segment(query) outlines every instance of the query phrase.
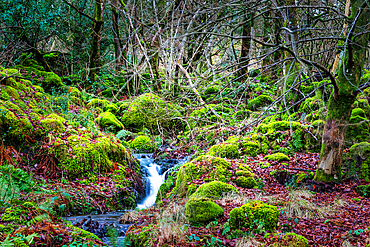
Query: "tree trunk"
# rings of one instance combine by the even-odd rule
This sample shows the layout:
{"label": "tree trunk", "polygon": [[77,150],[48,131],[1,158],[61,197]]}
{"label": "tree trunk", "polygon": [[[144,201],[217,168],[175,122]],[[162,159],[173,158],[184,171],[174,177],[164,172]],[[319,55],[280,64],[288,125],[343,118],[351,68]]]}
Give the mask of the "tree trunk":
{"label": "tree trunk", "polygon": [[92,43],[91,48],[91,53],[89,69],[89,76],[91,83],[93,83],[95,79],[95,74],[98,72],[100,64],[100,59],[101,37],[101,32],[103,24],[103,19],[102,21],[103,13],[103,1],[101,0],[95,0],[95,19],[93,23]]}
{"label": "tree trunk", "polygon": [[122,52],[122,45],[120,40],[120,36],[118,24],[118,18],[117,4],[117,0],[112,0],[112,22],[114,39],[115,53],[115,59],[116,69],[117,71],[121,71],[122,70],[123,62],[123,58],[124,56]]}
{"label": "tree trunk", "polygon": [[[239,70],[238,74],[241,80],[244,80],[248,71],[247,69],[248,63],[249,53],[251,41],[250,37],[249,37],[251,33],[251,27],[250,23],[245,23],[243,26],[242,37],[243,35],[242,41],[241,52],[239,60]],[[247,18],[248,17],[243,18],[246,20]]]}
{"label": "tree trunk", "polygon": [[[337,88],[331,96],[329,100],[327,117],[324,129],[320,159],[314,180],[326,182],[330,181],[341,182],[341,170],[342,156],[346,131],[346,127],[348,126],[354,102],[356,98],[357,91],[366,57],[366,45],[368,44],[369,34],[363,29],[370,22],[370,13],[369,8],[366,8],[366,2],[361,6],[363,0],[353,0],[351,6],[351,15],[349,18],[349,26],[353,26],[352,30],[348,35],[348,40],[342,61],[338,71],[338,84]],[[360,35],[355,35],[355,33],[363,33]]]}

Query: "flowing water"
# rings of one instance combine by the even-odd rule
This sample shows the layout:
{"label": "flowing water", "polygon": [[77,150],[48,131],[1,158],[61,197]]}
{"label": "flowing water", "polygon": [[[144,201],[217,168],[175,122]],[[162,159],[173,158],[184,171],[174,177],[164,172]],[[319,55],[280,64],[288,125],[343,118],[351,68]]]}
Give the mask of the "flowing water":
{"label": "flowing water", "polygon": [[[189,159],[187,158],[179,160],[173,160],[169,163],[163,162],[167,165],[158,165],[152,157],[152,154],[134,154],[135,158],[139,160],[143,171],[144,171],[146,183],[146,194],[143,200],[137,204],[137,208],[142,209],[148,208],[154,205],[158,191],[160,187],[163,183],[165,179],[168,169],[178,164],[183,164]],[[121,213],[114,212],[109,214],[87,215],[65,217],[65,219],[75,223],[87,218],[97,222],[102,225],[110,225],[114,226],[117,230],[119,234],[118,241],[121,242],[124,240],[124,235],[129,225],[125,224],[120,224],[117,219],[123,214]],[[104,237],[102,241],[110,246],[112,246],[108,238]]]}

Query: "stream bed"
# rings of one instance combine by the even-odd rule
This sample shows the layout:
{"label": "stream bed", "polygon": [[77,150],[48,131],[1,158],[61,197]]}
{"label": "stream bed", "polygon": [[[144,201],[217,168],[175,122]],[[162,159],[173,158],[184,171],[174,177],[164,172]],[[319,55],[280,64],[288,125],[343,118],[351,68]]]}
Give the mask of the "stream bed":
{"label": "stream bed", "polygon": [[[124,213],[120,212],[112,212],[107,214],[99,214],[81,215],[66,217],[63,218],[69,221],[74,225],[91,232],[98,236],[106,244],[110,246],[118,244],[117,246],[124,242],[124,236],[130,224],[119,224],[119,217]],[[165,180],[168,170],[176,165],[185,163],[189,158],[186,158],[177,160],[173,159],[169,160],[161,160],[160,165],[153,159],[152,154],[134,154],[134,157],[139,160],[142,170],[145,175],[144,181],[146,184],[146,194],[143,200],[137,203],[137,209],[143,209],[151,207],[155,204],[156,197],[159,189]],[[108,232],[111,227],[117,230],[118,238],[118,243],[113,244],[110,241]]]}

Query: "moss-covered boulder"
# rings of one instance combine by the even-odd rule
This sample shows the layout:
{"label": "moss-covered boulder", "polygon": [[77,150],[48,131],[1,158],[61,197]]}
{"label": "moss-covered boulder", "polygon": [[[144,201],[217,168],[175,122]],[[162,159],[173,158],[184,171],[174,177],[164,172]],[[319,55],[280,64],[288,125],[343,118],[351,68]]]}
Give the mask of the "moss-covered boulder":
{"label": "moss-covered boulder", "polygon": [[268,124],[260,124],[256,130],[265,134],[272,134],[277,132],[278,131],[286,131],[291,129],[294,131],[300,131],[302,128],[301,124],[299,122],[289,121],[275,121]]}
{"label": "moss-covered boulder", "polygon": [[130,144],[130,146],[134,151],[138,152],[151,153],[155,151],[156,150],[156,146],[155,144],[149,137],[145,136],[137,136]]}
{"label": "moss-covered boulder", "polygon": [[265,95],[261,95],[253,99],[248,102],[248,109],[251,110],[257,110],[258,108],[265,107],[269,105],[274,102],[274,101],[271,96]]}
{"label": "moss-covered boulder", "polygon": [[134,99],[125,113],[123,114],[122,119],[123,124],[127,127],[135,130],[140,131],[144,128],[148,129],[153,133],[158,133],[158,128],[169,129],[175,127],[178,122],[181,115],[182,108],[178,106],[171,103],[165,101],[158,96],[151,93],[146,93]]}
{"label": "moss-covered boulder", "polygon": [[370,182],[370,143],[366,142],[362,142],[360,143],[354,144],[354,145],[350,147],[350,151],[344,157],[343,163],[346,168],[348,177],[355,177],[363,179],[367,182]]}
{"label": "moss-covered boulder", "polygon": [[357,194],[363,197],[370,198],[370,184],[366,185],[361,185],[356,187],[356,189],[355,189]]}
{"label": "moss-covered boulder", "polygon": [[185,211],[185,215],[189,221],[193,224],[204,224],[211,221],[221,217],[224,216],[224,209],[208,198],[191,197],[187,202],[186,204]]}
{"label": "moss-covered boulder", "polygon": [[117,163],[126,166],[130,165],[134,167],[137,165],[137,161],[133,157],[117,139],[101,135],[99,137],[95,138],[87,132],[79,135],[72,135],[65,141],[58,138],[54,142],[50,150],[59,159],[61,168],[65,170],[70,178],[78,177],[82,177],[85,175],[93,173],[104,173],[112,171],[117,167]]}
{"label": "moss-covered boulder", "polygon": [[118,120],[114,114],[108,111],[109,112],[104,112],[100,114],[99,115],[95,120],[95,121],[98,125],[104,129],[109,129],[115,132],[117,132],[122,129],[124,129],[124,125]]}
{"label": "moss-covered boulder", "polygon": [[315,120],[311,125],[308,129],[308,130],[304,135],[304,140],[305,142],[304,146],[305,150],[312,152],[320,152],[322,144],[322,138],[324,129],[325,121],[321,120]]}
{"label": "moss-covered boulder", "polygon": [[224,194],[229,193],[238,193],[238,190],[233,186],[223,182],[217,181],[207,183],[203,184],[199,187],[197,189],[191,196],[192,197],[200,197],[212,199],[217,199],[221,198]]}
{"label": "moss-covered boulder", "polygon": [[286,155],[282,153],[276,153],[269,155],[265,156],[265,158],[264,159],[268,161],[276,161],[280,162],[285,161],[290,161],[290,158]]}
{"label": "moss-covered boulder", "polygon": [[271,205],[264,203],[260,201],[252,201],[240,207],[232,209],[230,213],[230,227],[233,229],[240,229],[244,227],[247,228],[252,228],[258,224],[263,223],[265,230],[270,231],[274,231],[276,227],[278,222],[279,212],[276,206]]}
{"label": "moss-covered boulder", "polygon": [[230,170],[231,166],[230,162],[227,161],[222,158],[205,155],[197,158],[190,162],[185,163],[180,169],[178,173],[176,181],[176,185],[170,194],[180,197],[184,197],[186,195],[190,195],[196,191],[196,186],[192,183],[196,180],[202,178],[202,181],[207,182],[216,180],[226,182],[231,178],[232,173]]}
{"label": "moss-covered boulder", "polygon": [[243,188],[251,189],[258,185],[257,184],[256,179],[255,181],[254,177],[249,177],[242,176],[238,177],[235,181],[236,185]]}
{"label": "moss-covered boulder", "polygon": [[65,131],[65,127],[63,123],[67,121],[66,120],[58,115],[54,113],[47,116],[47,117],[41,120],[40,121],[41,125],[44,127],[47,132],[53,131],[57,133],[61,133]]}
{"label": "moss-covered boulder", "polygon": [[279,239],[278,242],[275,243],[271,246],[276,247],[287,247],[285,246],[292,247],[307,247],[309,246],[308,241],[306,238],[300,235],[290,232],[291,233],[286,233],[281,236],[280,234],[278,238]]}
{"label": "moss-covered boulder", "polygon": [[52,72],[47,72],[34,67],[27,67],[20,65],[15,67],[17,68],[17,69],[28,77],[33,78],[41,83],[42,88],[47,92],[51,92],[54,90],[58,90],[62,88],[63,88],[64,84],[62,82],[61,78],[56,74]]}
{"label": "moss-covered boulder", "polygon": [[211,147],[208,152],[207,155],[218,157],[226,158],[231,159],[239,158],[240,156],[239,149],[239,145],[231,143],[220,143],[222,144],[218,144]]}
{"label": "moss-covered boulder", "polygon": [[348,146],[350,146],[355,143],[367,141],[368,140],[370,135],[369,128],[369,124],[367,118],[366,120],[365,112],[360,108],[356,108],[352,110],[351,116],[347,130],[345,139],[347,147]]}
{"label": "moss-covered boulder", "polygon": [[366,115],[367,119],[368,118],[370,117],[370,107],[369,103],[367,99],[357,99],[354,104],[354,109],[359,108],[363,110]]}

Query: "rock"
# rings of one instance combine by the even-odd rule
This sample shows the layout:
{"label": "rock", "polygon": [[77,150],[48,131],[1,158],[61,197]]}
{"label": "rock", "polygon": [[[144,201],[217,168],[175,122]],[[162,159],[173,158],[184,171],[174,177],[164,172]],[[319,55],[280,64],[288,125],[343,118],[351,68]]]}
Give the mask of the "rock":
{"label": "rock", "polygon": [[193,223],[204,224],[215,219],[222,217],[224,214],[224,209],[216,204],[211,199],[205,198],[192,197],[187,201],[186,206],[186,208],[185,215],[190,222]]}
{"label": "rock", "polygon": [[255,224],[259,222],[264,224],[264,229],[270,231],[274,231],[277,225],[279,214],[277,207],[262,202],[257,200],[258,201],[252,201],[240,207],[232,209],[230,213],[230,227],[233,229],[241,229],[244,227],[249,228],[255,226]]}
{"label": "rock", "polygon": [[179,121],[178,119],[181,115],[182,108],[178,106],[171,103],[165,101],[158,96],[151,93],[146,93],[134,99],[125,112],[122,117],[122,122],[127,128],[131,128],[135,130],[140,131],[144,128],[148,128],[152,133],[158,133],[158,128],[173,128]]}

